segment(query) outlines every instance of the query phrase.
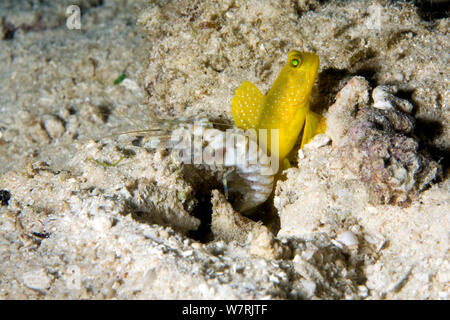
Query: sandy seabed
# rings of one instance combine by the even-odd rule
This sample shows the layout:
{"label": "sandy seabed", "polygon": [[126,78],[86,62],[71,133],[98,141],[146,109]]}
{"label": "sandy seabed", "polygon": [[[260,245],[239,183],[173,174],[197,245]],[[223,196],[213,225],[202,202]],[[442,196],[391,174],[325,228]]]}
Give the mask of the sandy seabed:
{"label": "sandy seabed", "polygon": [[[417,6],[400,2],[378,1],[214,1],[78,1],[81,14],[81,30],[68,29],[66,11],[73,1],[2,1],[0,5],[0,205],[0,299],[371,299],[448,299],[450,276],[448,241],[450,204],[448,174],[449,126],[449,21],[439,2],[418,1]],[[222,182],[174,159],[170,150],[139,147],[141,138],[118,133],[155,126],[153,119],[173,118],[180,122],[200,116],[225,127],[232,125],[230,100],[243,80],[251,81],[266,94],[292,49],[316,52],[322,61],[311,99],[311,108],[327,118],[327,130],[300,151],[297,145],[289,157],[292,167],[284,171],[268,201],[249,217],[241,215],[225,197]],[[91,159],[110,164],[122,159],[116,166],[100,165]],[[127,76],[119,83],[113,84],[123,73]]]}

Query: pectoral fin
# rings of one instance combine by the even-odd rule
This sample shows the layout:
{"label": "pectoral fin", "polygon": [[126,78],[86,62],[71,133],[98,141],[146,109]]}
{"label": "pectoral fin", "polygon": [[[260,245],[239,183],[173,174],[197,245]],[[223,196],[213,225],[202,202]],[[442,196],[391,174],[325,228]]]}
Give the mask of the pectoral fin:
{"label": "pectoral fin", "polygon": [[326,129],[326,126],[325,117],[322,116],[311,111],[307,111],[305,119],[305,123],[303,131],[303,135],[301,144],[301,148],[303,148],[305,144],[309,143],[313,137],[317,134],[324,133]]}
{"label": "pectoral fin", "polygon": [[283,158],[282,166],[283,170],[288,169],[292,167],[289,160],[286,157],[284,160]]}
{"label": "pectoral fin", "polygon": [[240,128],[245,129],[256,128],[263,108],[264,96],[258,88],[252,83],[246,80],[236,91],[235,95],[232,100],[232,115],[236,126]]}

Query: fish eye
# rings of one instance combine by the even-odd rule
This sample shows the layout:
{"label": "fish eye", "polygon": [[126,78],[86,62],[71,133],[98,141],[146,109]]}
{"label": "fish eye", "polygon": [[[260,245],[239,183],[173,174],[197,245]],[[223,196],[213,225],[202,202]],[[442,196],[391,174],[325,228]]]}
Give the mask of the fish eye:
{"label": "fish eye", "polygon": [[299,59],[294,59],[291,61],[291,65],[294,67],[295,67],[299,66],[300,62]]}

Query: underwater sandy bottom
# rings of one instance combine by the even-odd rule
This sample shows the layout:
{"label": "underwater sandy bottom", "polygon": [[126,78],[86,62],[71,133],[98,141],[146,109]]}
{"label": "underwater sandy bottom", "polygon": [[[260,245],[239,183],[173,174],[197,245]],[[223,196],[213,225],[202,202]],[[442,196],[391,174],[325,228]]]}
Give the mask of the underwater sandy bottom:
{"label": "underwater sandy bottom", "polygon": [[[316,1],[168,1],[159,3],[85,0],[80,2],[81,30],[68,30],[66,11],[72,1],[47,2],[32,8],[27,1],[1,2],[0,11],[5,18],[0,27],[0,167],[0,203],[0,298],[5,299],[59,299],[63,298],[148,299],[448,299],[450,272],[448,246],[449,214],[448,150],[449,146],[449,20],[437,10],[430,13],[406,4],[377,1],[322,4]],[[248,79],[266,94],[293,49],[316,52],[322,61],[311,98],[311,109],[327,117],[327,131],[300,151],[297,145],[289,156],[292,167],[284,171],[268,201],[249,217],[240,214],[226,198],[220,169],[206,172],[179,162],[168,149],[149,149],[140,146],[149,135],[118,135],[123,132],[162,126],[168,117],[182,123],[200,116],[209,119],[220,131],[232,126],[231,99],[242,82]],[[116,166],[99,165],[120,161]]]}

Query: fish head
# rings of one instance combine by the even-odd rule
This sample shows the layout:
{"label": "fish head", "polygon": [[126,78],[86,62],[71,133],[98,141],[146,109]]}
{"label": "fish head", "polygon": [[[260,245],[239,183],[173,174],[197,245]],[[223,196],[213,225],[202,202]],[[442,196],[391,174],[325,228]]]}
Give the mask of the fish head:
{"label": "fish head", "polygon": [[287,73],[288,85],[298,89],[300,85],[305,96],[309,96],[317,76],[320,62],[319,56],[314,53],[310,52],[300,52],[296,50],[292,50],[288,55],[288,59],[283,71]]}

